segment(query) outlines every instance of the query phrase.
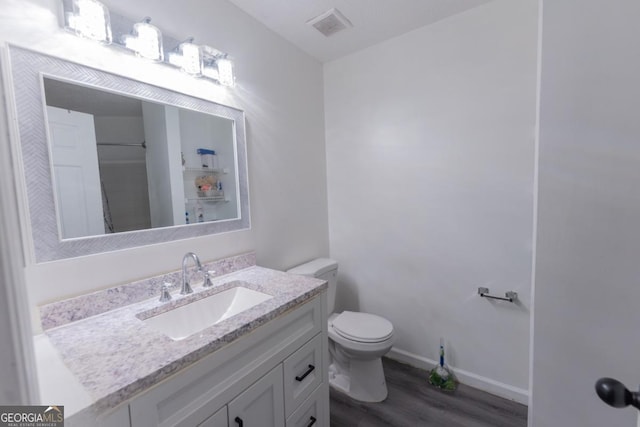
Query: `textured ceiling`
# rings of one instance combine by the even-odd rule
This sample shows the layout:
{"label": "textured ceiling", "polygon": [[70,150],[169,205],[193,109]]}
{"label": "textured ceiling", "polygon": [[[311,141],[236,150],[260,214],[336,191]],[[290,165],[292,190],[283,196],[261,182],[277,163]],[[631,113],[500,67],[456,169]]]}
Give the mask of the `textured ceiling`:
{"label": "textured ceiling", "polygon": [[[445,18],[486,3],[492,0],[294,0],[229,0],[278,34],[312,56],[323,62],[332,60]],[[337,8],[352,22],[353,27],[328,37],[324,36],[305,22],[332,8]]]}

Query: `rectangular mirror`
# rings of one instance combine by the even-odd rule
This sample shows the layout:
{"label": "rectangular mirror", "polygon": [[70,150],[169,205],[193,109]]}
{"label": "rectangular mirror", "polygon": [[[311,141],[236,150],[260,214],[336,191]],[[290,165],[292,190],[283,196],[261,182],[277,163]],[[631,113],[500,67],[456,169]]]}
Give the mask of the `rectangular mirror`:
{"label": "rectangular mirror", "polygon": [[204,222],[234,219],[239,215],[236,174],[237,155],[233,120],[221,117],[65,82],[44,76],[44,85],[49,147],[53,169],[54,190],[60,238],[65,239]]}
{"label": "rectangular mirror", "polygon": [[250,228],[244,114],[239,110],[66,61],[10,46],[11,67],[34,247],[37,262],[47,261],[209,234]]}

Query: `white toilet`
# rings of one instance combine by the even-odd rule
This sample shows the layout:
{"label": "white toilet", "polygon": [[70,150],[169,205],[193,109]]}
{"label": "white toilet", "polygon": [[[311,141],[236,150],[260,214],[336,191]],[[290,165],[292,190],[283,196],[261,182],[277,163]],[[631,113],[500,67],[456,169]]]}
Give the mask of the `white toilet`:
{"label": "white toilet", "polygon": [[319,258],[286,271],[290,273],[314,277],[328,281],[328,328],[330,357],[329,380],[331,386],[357,400],[365,402],[382,402],[387,396],[387,389],[382,364],[381,357],[391,349],[394,340],[392,324],[387,319],[371,314],[347,311],[340,313],[333,313],[336,292],[338,263],[332,259]]}

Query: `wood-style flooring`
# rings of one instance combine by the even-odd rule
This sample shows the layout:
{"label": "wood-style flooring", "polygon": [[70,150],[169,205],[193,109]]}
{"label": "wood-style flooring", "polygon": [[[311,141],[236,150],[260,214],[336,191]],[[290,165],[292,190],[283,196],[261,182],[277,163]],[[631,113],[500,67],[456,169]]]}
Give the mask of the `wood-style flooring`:
{"label": "wood-style flooring", "polygon": [[330,415],[331,427],[371,427],[382,426],[415,427],[527,427],[527,407],[518,403],[503,399],[482,391],[460,384],[455,392],[448,392],[437,389],[428,383],[428,375],[426,371],[389,359],[383,358],[383,362],[388,390],[388,397],[384,402],[371,404],[358,402],[332,389],[330,393]]}

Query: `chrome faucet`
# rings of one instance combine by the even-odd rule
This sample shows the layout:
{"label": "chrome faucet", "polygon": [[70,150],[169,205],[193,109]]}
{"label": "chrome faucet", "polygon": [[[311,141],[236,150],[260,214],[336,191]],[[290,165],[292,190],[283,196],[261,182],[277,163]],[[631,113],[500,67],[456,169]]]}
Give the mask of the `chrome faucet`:
{"label": "chrome faucet", "polygon": [[187,262],[191,257],[194,261],[198,272],[203,270],[203,269],[199,259],[195,253],[189,252],[184,255],[182,263],[182,287],[180,293],[182,295],[193,293],[193,290],[190,285],[187,274]]}

